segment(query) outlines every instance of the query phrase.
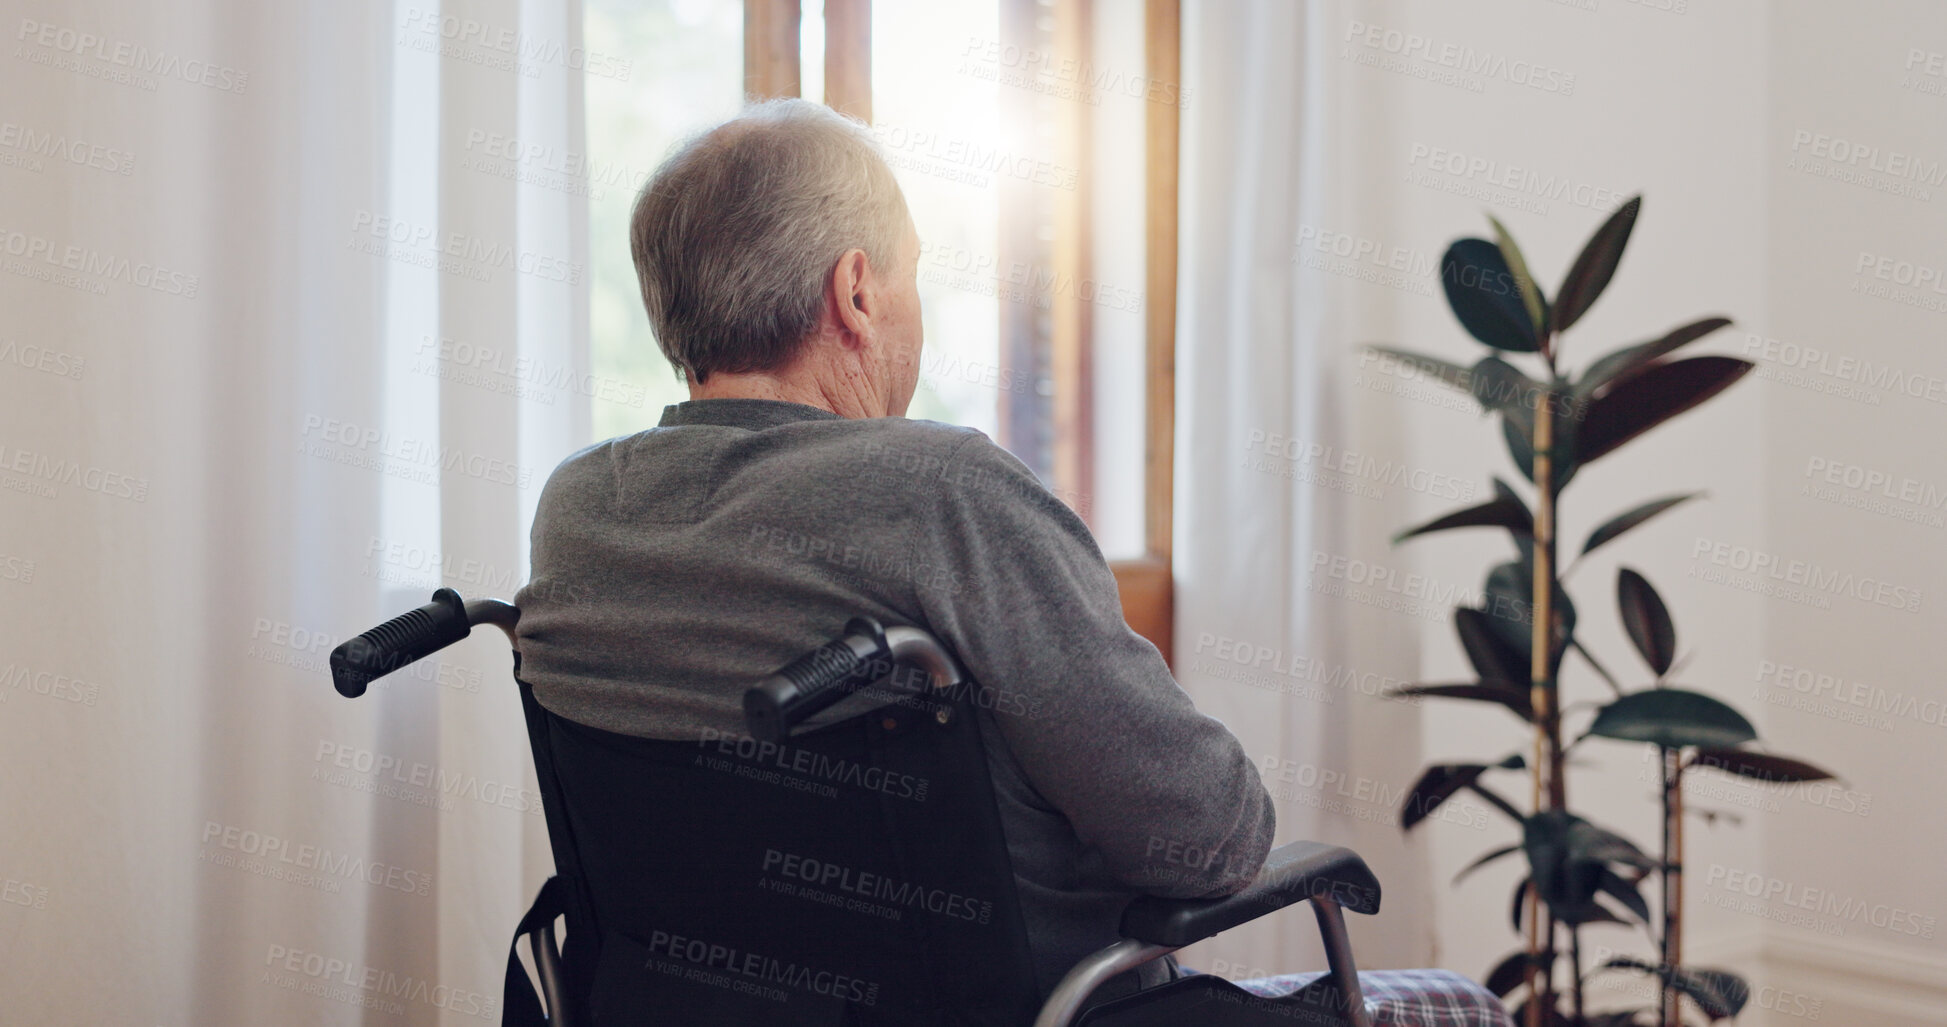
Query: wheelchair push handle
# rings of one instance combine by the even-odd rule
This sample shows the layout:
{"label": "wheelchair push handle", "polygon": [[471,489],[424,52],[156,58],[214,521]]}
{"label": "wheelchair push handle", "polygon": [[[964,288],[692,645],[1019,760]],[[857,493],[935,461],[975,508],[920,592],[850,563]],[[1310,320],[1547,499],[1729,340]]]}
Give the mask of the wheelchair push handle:
{"label": "wheelchair push handle", "polygon": [[849,695],[859,687],[871,683],[891,670],[891,649],[882,624],[869,617],[854,617],[849,621],[842,636],[790,662],[745,692],[743,703],[748,731],[757,740],[777,742],[788,736],[792,728]]}
{"label": "wheelchair push handle", "polygon": [[452,588],[437,589],[431,602],[394,618],[335,647],[328,662],[336,691],[350,699],[362,695],[372,680],[410,664],[468,636],[473,622],[479,619],[469,607],[484,605],[479,601],[469,605]]}

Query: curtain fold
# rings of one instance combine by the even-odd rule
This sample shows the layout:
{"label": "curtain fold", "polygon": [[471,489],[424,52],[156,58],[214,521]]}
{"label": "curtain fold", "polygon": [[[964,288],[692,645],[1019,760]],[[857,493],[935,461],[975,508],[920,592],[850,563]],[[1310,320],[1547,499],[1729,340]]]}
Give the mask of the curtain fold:
{"label": "curtain fold", "polygon": [[568,0],[261,5],[199,0],[152,8],[99,1],[18,4],[0,64],[0,311],[0,567],[0,748],[0,855],[3,1018],[18,1023],[497,1023],[506,936],[551,866],[504,640],[489,632],[348,702],[331,691],[325,661],[335,643],[426,600],[435,586],[507,598],[525,578],[525,524],[549,469],[586,437],[588,409],[571,376],[534,374],[536,366],[587,373],[585,202],[525,184],[484,150],[488,138],[583,154],[578,4]]}
{"label": "curtain fold", "polygon": [[[1382,684],[1410,681],[1418,660],[1408,633],[1390,613],[1346,599],[1340,587],[1349,560],[1384,552],[1387,527],[1405,519],[1394,496],[1376,500],[1342,455],[1361,401],[1339,388],[1362,340],[1348,337],[1348,308],[1359,302],[1340,279],[1301,263],[1299,244],[1367,199],[1352,168],[1374,110],[1344,86],[1332,45],[1338,4],[1247,0],[1187,0],[1183,15],[1185,106],[1181,155],[1178,339],[1178,459],[1175,527],[1177,676],[1204,711],[1222,720],[1239,736],[1276,802],[1279,844],[1304,838],[1351,846],[1369,861],[1385,886],[1384,931],[1352,924],[1362,967],[1415,966],[1431,963],[1424,855],[1402,843],[1397,826],[1400,788],[1418,768],[1418,711],[1379,696]],[[1186,964],[1239,979],[1324,966],[1311,915],[1293,910],[1227,933],[1185,955]]]}

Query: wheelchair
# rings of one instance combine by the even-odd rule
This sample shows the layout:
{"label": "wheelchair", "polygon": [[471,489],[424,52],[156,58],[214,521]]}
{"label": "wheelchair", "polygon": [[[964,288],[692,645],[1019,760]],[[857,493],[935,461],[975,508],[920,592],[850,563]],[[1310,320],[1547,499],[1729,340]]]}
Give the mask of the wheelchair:
{"label": "wheelchair", "polygon": [[[345,642],[329,658],[335,688],[349,699],[363,694],[369,682],[459,641],[484,622],[504,630],[510,642],[556,870],[514,932],[505,985],[502,1022],[512,1025],[696,1024],[711,1027],[947,1027],[1250,1027],[1304,1023],[1332,1027],[1371,1027],[1343,915],[1379,911],[1380,884],[1359,856],[1344,848],[1299,841],[1275,848],[1250,885],[1229,897],[1200,900],[1136,897],[1120,919],[1120,939],[1083,959],[1044,997],[1037,986],[976,716],[975,688],[948,649],[924,630],[854,618],[837,637],[752,685],[743,698],[748,734],[666,741],[620,735],[568,721],[542,708],[520,677],[516,606],[441,588],[430,602]],[[1299,902],[1310,902],[1331,972],[1270,1002],[1217,975],[1192,973],[1124,996],[1090,1002],[1103,983],[1200,940]],[[518,959],[523,937],[530,946],[534,975]],[[847,698],[823,725],[806,722]]]}

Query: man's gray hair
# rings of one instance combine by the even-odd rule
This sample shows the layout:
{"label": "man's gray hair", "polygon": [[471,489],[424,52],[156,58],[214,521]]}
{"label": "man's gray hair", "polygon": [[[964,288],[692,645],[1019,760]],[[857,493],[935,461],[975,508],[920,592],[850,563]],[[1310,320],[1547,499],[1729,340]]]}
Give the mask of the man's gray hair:
{"label": "man's gray hair", "polygon": [[702,382],[711,374],[774,370],[791,362],[818,324],[828,279],[838,258],[849,249],[862,249],[876,274],[894,274],[908,214],[903,195],[870,130],[862,123],[809,100],[785,99],[754,104],[734,119],[687,141],[665,160],[637,197],[630,226],[631,250],[649,320],[662,352],[691,382]]}

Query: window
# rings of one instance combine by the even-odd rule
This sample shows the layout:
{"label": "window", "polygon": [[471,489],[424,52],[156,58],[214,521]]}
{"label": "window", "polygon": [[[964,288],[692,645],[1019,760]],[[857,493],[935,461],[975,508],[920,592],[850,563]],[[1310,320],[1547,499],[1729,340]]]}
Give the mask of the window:
{"label": "window", "polygon": [[742,96],[812,96],[871,123],[904,188],[922,240],[920,287],[927,340],[911,415],[979,427],[1011,451],[1087,521],[1116,570],[1130,624],[1170,654],[1169,502],[1172,425],[1178,9],[1174,0],[673,0],[665,4],[586,0],[588,47],[640,55],[629,83],[589,81],[588,108],[591,165],[640,169],[630,182],[591,198],[593,356],[596,374],[652,384],[642,409],[597,403],[593,423],[598,438],[640,429],[686,394],[657,353],[642,314],[625,241],[630,194],[676,139],[733,114]]}

